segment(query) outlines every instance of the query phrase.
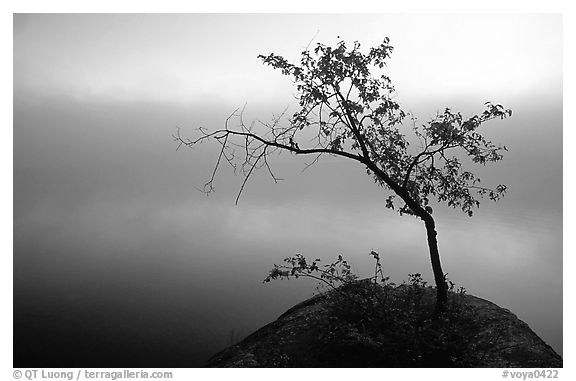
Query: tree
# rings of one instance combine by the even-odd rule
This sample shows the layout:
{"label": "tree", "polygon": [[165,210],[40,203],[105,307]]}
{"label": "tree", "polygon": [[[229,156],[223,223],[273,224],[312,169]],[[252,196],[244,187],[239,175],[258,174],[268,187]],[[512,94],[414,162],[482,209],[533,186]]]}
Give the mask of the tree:
{"label": "tree", "polygon": [[[283,124],[285,112],[266,123],[262,122],[246,125],[242,117],[243,111],[236,110],[226,121],[224,128],[210,132],[200,127],[197,139],[182,138],[179,131],[174,138],[182,145],[192,147],[206,140],[215,140],[221,146],[211,178],[204,186],[204,192],[211,192],[218,169],[223,162],[227,162],[236,170],[240,168],[244,176],[236,204],[254,170],[264,168],[277,183],[277,179],[267,159],[276,151],[287,151],[297,155],[315,155],[314,163],[323,155],[338,156],[361,163],[377,184],[392,192],[386,200],[385,206],[400,213],[416,216],[425,223],[427,240],[437,293],[436,312],[444,311],[447,300],[447,286],[440,259],[435,224],[430,203],[433,197],[472,216],[474,208],[480,205],[479,198],[486,195],[495,202],[507,191],[504,185],[488,188],[480,185],[480,179],[471,172],[463,168],[462,159],[467,156],[474,163],[484,164],[501,160],[506,147],[493,144],[478,131],[480,126],[489,120],[511,116],[511,111],[498,104],[486,102],[483,113],[466,118],[448,108],[425,124],[419,125],[414,117],[405,113],[394,99],[394,88],[389,78],[383,71],[393,49],[386,37],[382,44],[362,54],[360,43],[355,42],[350,50],[342,39],[333,47],[318,43],[312,51],[308,49],[301,53],[300,64],[292,64],[282,57],[274,54],[257,56],[266,64],[292,79],[298,92],[298,110]],[[407,139],[405,131],[413,132],[412,143]],[[230,126],[233,119],[238,121],[237,127]]]}

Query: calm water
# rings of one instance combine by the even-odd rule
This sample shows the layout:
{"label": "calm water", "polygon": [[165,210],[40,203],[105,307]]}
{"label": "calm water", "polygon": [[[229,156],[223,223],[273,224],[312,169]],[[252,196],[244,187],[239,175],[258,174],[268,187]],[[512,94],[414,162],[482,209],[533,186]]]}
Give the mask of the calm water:
{"label": "calm water", "polygon": [[[361,276],[368,276],[373,268],[368,254],[372,249],[381,252],[385,272],[399,283],[408,273],[421,272],[429,281],[431,277],[423,225],[413,218],[399,216],[384,208],[385,195],[358,166],[328,158],[302,174],[304,160],[285,155],[277,158],[276,166],[286,180],[276,185],[262,173],[250,183],[238,207],[233,202],[241,180],[224,169],[215,194],[207,198],[194,189],[207,179],[215,159],[213,147],[202,147],[198,152],[177,151],[171,139],[175,125],[197,126],[196,120],[218,127],[229,110],[190,107],[186,109],[163,105],[87,103],[69,100],[23,99],[16,97],[14,115],[14,367],[65,366],[199,366],[212,354],[274,319],[296,303],[312,295],[315,283],[298,280],[265,284],[261,282],[273,264],[297,252],[327,261],[342,253]],[[546,130],[524,128],[527,119],[537,127],[545,121],[524,108],[498,137],[511,149],[508,157],[497,169],[485,171],[487,183],[503,182],[509,184],[509,195],[497,205],[486,201],[473,219],[443,207],[435,210],[443,265],[448,277],[472,293],[513,311],[558,352],[562,353],[562,134],[561,109],[555,109],[555,119],[547,121]]]}

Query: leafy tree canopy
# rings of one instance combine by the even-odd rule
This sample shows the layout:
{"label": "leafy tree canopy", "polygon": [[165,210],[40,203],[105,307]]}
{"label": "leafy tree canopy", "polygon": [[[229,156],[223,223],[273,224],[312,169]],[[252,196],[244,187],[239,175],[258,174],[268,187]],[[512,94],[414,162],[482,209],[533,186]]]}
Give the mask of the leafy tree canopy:
{"label": "leafy tree canopy", "polygon": [[[499,185],[493,189],[480,186],[480,180],[471,172],[463,169],[461,160],[454,151],[460,149],[476,163],[484,164],[501,160],[505,146],[497,146],[485,138],[478,130],[481,124],[491,119],[510,117],[511,111],[498,104],[485,103],[486,108],[481,114],[466,118],[448,108],[434,117],[428,124],[418,125],[412,117],[411,128],[419,143],[417,149],[412,149],[402,130],[407,115],[394,99],[394,88],[389,77],[381,72],[393,49],[387,37],[383,43],[363,54],[357,41],[349,50],[344,41],[339,41],[335,47],[317,44],[313,51],[304,51],[299,65],[292,64],[279,55],[258,56],[264,62],[292,78],[299,93],[299,110],[292,116],[289,127],[272,132],[273,141],[299,149],[302,145],[297,140],[298,131],[314,127],[317,136],[312,149],[321,148],[332,154],[341,155],[349,152],[357,161],[374,163],[387,176],[383,178],[379,170],[375,175],[375,181],[394,190],[401,188],[419,205],[431,212],[429,204],[431,196],[453,207],[458,207],[471,216],[475,207],[479,206],[478,196],[488,195],[492,200],[498,200],[505,192],[507,186]],[[386,206],[402,213],[414,214],[410,207],[405,203],[399,208],[395,208],[396,192],[387,199]]]}

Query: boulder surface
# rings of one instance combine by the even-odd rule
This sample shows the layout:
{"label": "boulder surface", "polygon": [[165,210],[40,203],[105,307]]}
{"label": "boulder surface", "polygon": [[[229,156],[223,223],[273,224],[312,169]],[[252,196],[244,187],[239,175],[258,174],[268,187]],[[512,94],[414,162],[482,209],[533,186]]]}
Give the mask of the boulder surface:
{"label": "boulder surface", "polygon": [[524,323],[508,310],[486,300],[463,293],[450,292],[450,303],[447,312],[439,317],[432,314],[436,289],[414,285],[402,285],[397,287],[381,286],[366,282],[357,282],[313,297],[292,307],[273,322],[259,329],[238,343],[214,355],[207,363],[207,367],[494,367],[555,368],[562,367],[562,358]]}

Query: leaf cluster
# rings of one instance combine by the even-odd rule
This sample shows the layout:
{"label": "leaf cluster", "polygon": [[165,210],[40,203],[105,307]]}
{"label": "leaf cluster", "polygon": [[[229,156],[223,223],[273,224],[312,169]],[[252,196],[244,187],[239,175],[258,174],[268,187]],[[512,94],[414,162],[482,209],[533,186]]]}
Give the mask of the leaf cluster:
{"label": "leaf cluster", "polygon": [[[445,202],[448,206],[460,208],[471,217],[474,209],[480,205],[479,197],[488,196],[491,200],[496,201],[502,197],[507,189],[505,185],[499,185],[494,188],[488,188],[480,185],[481,181],[475,174],[463,168],[461,156],[468,157],[472,162],[484,165],[490,162],[495,162],[503,159],[503,152],[507,150],[506,146],[499,146],[486,139],[478,130],[482,123],[495,118],[504,118],[511,115],[511,111],[504,109],[502,105],[497,105],[487,102],[485,111],[480,115],[464,118],[461,113],[456,113],[447,108],[428,124],[419,127],[414,126],[414,131],[421,144],[422,148],[418,155],[408,157],[407,169],[403,176],[403,186],[418,203],[425,207],[429,206],[430,198],[435,197],[440,202]],[[460,157],[455,154],[448,154],[458,148]],[[386,207],[394,208],[391,200]]]}
{"label": "leaf cluster", "polygon": [[263,282],[269,282],[272,280],[305,277],[315,279],[320,281],[333,289],[340,285],[351,283],[357,279],[357,276],[352,273],[350,264],[339,254],[337,260],[319,267],[320,259],[316,259],[310,264],[302,254],[297,254],[294,256],[285,258],[282,265],[274,264],[273,268]]}

